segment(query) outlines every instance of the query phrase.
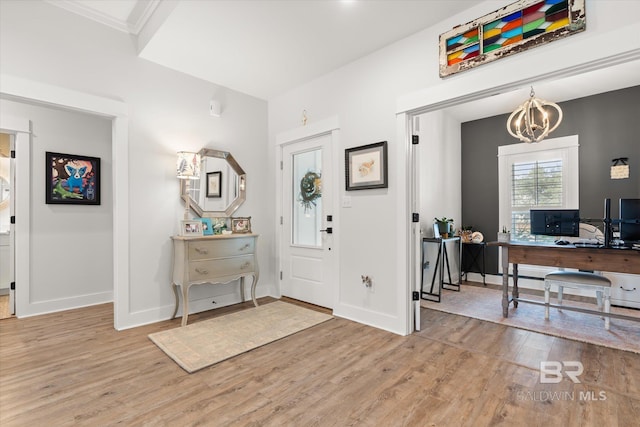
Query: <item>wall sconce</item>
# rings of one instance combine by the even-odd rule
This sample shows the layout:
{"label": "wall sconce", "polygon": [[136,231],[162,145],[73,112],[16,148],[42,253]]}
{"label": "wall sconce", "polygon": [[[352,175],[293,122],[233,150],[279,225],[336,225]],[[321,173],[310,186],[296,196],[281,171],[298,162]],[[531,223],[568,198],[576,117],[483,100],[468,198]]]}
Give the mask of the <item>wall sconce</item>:
{"label": "wall sconce", "polygon": [[185,201],[185,208],[184,219],[189,221],[190,207],[190,180],[200,179],[200,169],[201,159],[200,154],[191,152],[182,151],[177,153],[177,178],[180,179],[185,180],[185,192],[186,196]]}
{"label": "wall sconce", "polygon": [[611,179],[625,179],[629,178],[630,174],[629,170],[628,159],[627,157],[612,159],[613,164],[611,167],[610,175]]}
{"label": "wall sconce", "polygon": [[[507,121],[507,130],[513,136],[526,143],[539,142],[558,127],[562,120],[563,116],[562,111],[558,105],[535,97],[533,87],[531,87],[530,98],[517,108],[510,116]],[[550,107],[557,111],[557,122],[552,126],[550,122],[550,114],[549,108],[544,107]]]}

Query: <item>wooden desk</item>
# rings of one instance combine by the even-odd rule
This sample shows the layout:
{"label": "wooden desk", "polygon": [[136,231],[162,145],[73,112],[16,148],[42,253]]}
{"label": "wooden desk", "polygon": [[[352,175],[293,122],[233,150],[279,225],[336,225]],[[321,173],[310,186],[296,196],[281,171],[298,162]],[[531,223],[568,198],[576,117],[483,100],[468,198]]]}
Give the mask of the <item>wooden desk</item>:
{"label": "wooden desk", "polygon": [[[565,245],[505,242],[491,242],[487,245],[500,246],[502,253],[502,269],[503,273],[502,282],[502,301],[503,317],[508,317],[508,307],[510,302],[514,301],[514,307],[518,306],[518,301],[537,304],[541,303],[519,298],[518,283],[518,263],[547,266],[626,273],[631,274],[640,274],[640,251],[629,249],[587,248]],[[513,263],[513,283],[512,298],[510,299],[508,294],[509,282],[509,263]],[[586,312],[594,314],[605,315],[599,312],[562,306],[563,309]],[[638,320],[632,317],[611,314],[610,317],[615,317]]]}

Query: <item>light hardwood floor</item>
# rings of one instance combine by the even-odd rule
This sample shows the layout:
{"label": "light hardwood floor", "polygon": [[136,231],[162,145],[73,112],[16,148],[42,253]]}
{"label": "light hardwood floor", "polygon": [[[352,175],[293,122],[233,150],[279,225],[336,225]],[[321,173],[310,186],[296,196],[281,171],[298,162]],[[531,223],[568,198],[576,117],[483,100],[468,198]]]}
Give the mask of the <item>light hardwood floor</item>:
{"label": "light hardwood floor", "polygon": [[[180,318],[119,332],[114,330],[111,304],[22,319],[0,320],[0,424],[4,426],[64,426],[71,425],[228,426],[488,426],[492,425],[535,426],[632,426],[640,419],[640,355],[604,348],[435,311],[422,309],[423,331],[404,337],[338,318],[189,375],[146,338],[149,333],[180,326]],[[539,361],[574,361],[585,364],[577,385],[566,377],[558,384],[540,384]],[[190,316],[190,323],[252,307],[251,302]],[[584,400],[588,396],[607,400]]]}

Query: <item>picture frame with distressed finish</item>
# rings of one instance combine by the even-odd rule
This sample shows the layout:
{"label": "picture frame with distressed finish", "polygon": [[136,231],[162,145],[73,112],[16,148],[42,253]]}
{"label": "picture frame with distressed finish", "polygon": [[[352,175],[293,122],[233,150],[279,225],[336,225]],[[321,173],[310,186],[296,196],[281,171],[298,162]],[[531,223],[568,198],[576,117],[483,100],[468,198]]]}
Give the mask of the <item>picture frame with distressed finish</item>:
{"label": "picture frame with distressed finish", "polygon": [[251,217],[239,217],[235,218],[231,218],[231,231],[234,233],[251,233],[251,223],[250,221]]}
{"label": "picture frame with distressed finish", "polygon": [[585,31],[586,21],[585,0],[519,0],[502,8],[462,25],[458,25],[446,32],[441,34],[439,40],[439,76],[443,78],[509,56]]}

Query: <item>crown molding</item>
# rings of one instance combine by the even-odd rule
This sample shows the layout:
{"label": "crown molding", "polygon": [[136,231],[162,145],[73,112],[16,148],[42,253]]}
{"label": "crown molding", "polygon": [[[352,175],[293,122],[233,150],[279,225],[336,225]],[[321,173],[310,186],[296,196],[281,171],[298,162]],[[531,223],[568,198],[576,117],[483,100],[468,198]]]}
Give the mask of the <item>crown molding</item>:
{"label": "crown molding", "polygon": [[135,5],[126,21],[121,20],[103,12],[97,10],[77,0],[44,0],[50,4],[56,6],[115,29],[129,34],[138,35],[141,30],[159,5],[161,0],[136,0]]}

